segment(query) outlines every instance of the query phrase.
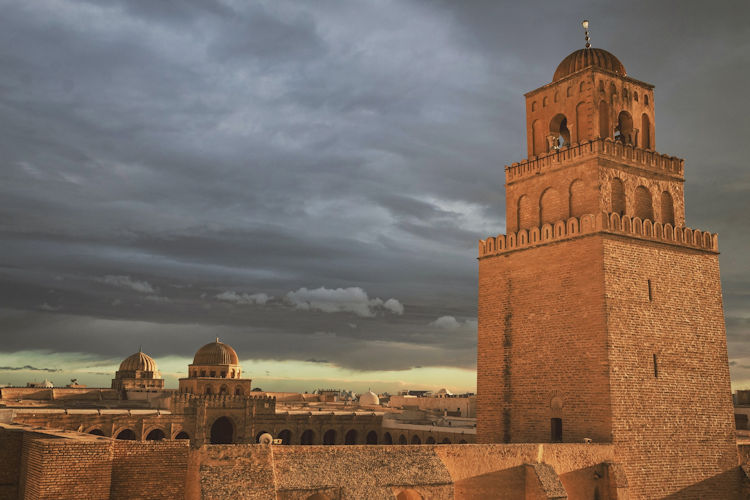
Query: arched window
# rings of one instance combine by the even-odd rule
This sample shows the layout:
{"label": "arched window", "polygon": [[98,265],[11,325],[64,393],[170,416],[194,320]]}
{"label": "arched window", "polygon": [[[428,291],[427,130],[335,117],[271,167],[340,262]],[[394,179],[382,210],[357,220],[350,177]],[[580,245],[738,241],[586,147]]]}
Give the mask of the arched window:
{"label": "arched window", "polygon": [[566,219],[563,207],[558,192],[553,188],[547,188],[541,195],[539,204],[540,214],[540,226],[546,223],[553,223],[560,220]]}
{"label": "arched window", "polygon": [[668,223],[674,226],[674,214],[673,201],[672,197],[670,193],[666,191],[661,193],[661,222],[665,224]]}
{"label": "arched window", "polygon": [[535,101],[533,101],[531,107],[531,111],[534,112],[537,110],[537,102]]}
{"label": "arched window", "polygon": [[300,444],[303,445],[312,445],[314,440],[314,433],[311,429],[306,429],[302,434],[300,438]]}
{"label": "arched window", "polygon": [[626,201],[624,185],[622,181],[618,177],[611,180],[611,212],[621,215],[625,215],[626,205]]}
{"label": "arched window", "polygon": [[336,444],[336,431],[332,429],[328,429],[325,433],[323,437],[323,444],[326,445],[332,445]]}
{"label": "arched window", "polygon": [[579,92],[584,92],[585,88],[585,82],[582,81],[579,86]]}
{"label": "arched window", "polygon": [[635,191],[635,215],[643,220],[653,220],[653,209],[651,193],[645,186],[639,186]]}
{"label": "arched window", "polygon": [[558,149],[564,146],[569,146],[571,141],[570,134],[567,124],[567,118],[562,114],[557,114],[551,121],[549,127],[549,131],[551,139],[549,150]]}
{"label": "arched window", "polygon": [[228,417],[222,416],[215,420],[211,427],[210,434],[210,440],[211,444],[231,444],[233,441],[233,437],[234,431],[232,422]]}
{"label": "arched window", "polygon": [[633,122],[632,116],[626,111],[622,111],[618,116],[618,125],[616,129],[616,134],[615,138],[624,144],[632,146],[634,137]]}
{"label": "arched window", "polygon": [[635,102],[638,102],[639,101],[639,97],[637,92],[634,92],[633,94],[633,98]]}
{"label": "arched window", "polygon": [[280,432],[279,431],[278,437],[282,442],[283,445],[287,445],[291,444],[291,431],[287,429],[285,429]]}
{"label": "arched window", "polygon": [[548,98],[546,95],[543,99],[542,104],[543,107],[547,107],[548,103]]}
{"label": "arched window", "polygon": [[643,112],[642,116],[641,131],[641,144],[644,149],[652,149],[651,141],[650,120],[647,114]]}
{"label": "arched window", "polygon": [[185,431],[181,431],[175,436],[175,440],[190,439],[189,435]]}
{"label": "arched window", "polygon": [[644,104],[645,106],[649,106],[649,96],[648,94],[644,94]]}
{"label": "arched window", "polygon": [[148,441],[159,441],[165,439],[165,433],[160,429],[154,429],[148,433],[146,437],[147,442]]}
{"label": "arched window", "polygon": [[567,97],[571,97],[572,95],[572,87],[570,86],[568,86],[566,90],[566,95]]}
{"label": "arched window", "polygon": [[598,110],[599,120],[599,137],[604,138],[610,137],[609,110],[608,104],[603,99],[599,104]]}
{"label": "arched window", "polygon": [[407,437],[406,439],[405,435],[401,434],[399,437],[399,445],[406,445],[407,443]]}
{"label": "arched window", "polygon": [[230,378],[235,378],[235,370],[233,369],[232,368]]}
{"label": "arched window", "polygon": [[426,444],[435,444],[435,440],[434,437],[430,436],[429,436],[426,441]]}
{"label": "arched window", "polygon": [[421,440],[419,436],[417,435],[413,435],[411,439],[411,444],[413,445],[417,445],[421,444]]}
{"label": "arched window", "polygon": [[610,83],[610,94],[615,95],[617,95],[617,91],[616,87],[614,83]]}
{"label": "arched window", "polygon": [[388,432],[387,432],[383,434],[383,444],[389,445],[393,444],[393,440],[391,434]]}
{"label": "arched window", "polygon": [[624,99],[627,99],[629,95],[628,90],[627,88],[623,88],[622,94]]}
{"label": "arched window", "polygon": [[357,440],[358,434],[356,430],[352,429],[345,434],[345,444],[348,445],[352,445],[357,444]]}
{"label": "arched window", "polygon": [[366,437],[366,444],[371,445],[379,444],[378,443],[378,439],[377,432],[373,430],[368,433]]}
{"label": "arched window", "polygon": [[556,91],[554,94],[554,98],[553,100],[556,104],[559,100],[559,92]]}
{"label": "arched window", "polygon": [[579,217],[585,214],[584,197],[584,184],[582,180],[576,179],[570,184],[569,193],[569,213],[570,217]]}

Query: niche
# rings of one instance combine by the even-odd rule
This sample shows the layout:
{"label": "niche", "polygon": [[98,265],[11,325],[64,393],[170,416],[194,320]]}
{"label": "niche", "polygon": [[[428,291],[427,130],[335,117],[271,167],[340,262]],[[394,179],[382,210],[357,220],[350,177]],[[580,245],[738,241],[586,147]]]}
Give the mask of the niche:
{"label": "niche", "polygon": [[641,137],[642,147],[646,149],[652,149],[651,141],[650,124],[650,120],[647,114],[643,112],[642,116],[641,131]]}

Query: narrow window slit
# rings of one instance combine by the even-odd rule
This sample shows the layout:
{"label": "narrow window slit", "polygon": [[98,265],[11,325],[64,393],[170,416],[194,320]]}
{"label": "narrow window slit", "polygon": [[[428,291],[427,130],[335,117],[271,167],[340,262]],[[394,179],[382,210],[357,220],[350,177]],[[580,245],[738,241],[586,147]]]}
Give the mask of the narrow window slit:
{"label": "narrow window slit", "polygon": [[658,364],[657,355],[655,352],[653,355],[653,361],[654,377],[657,378],[658,378]]}
{"label": "narrow window slit", "polygon": [[649,301],[653,301],[652,287],[652,283],[650,279],[647,280],[648,288],[648,297]]}

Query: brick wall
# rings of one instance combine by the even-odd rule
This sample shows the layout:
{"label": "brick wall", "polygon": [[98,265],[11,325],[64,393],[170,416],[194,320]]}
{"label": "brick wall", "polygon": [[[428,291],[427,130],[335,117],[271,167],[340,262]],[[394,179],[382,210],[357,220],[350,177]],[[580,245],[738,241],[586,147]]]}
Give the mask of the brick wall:
{"label": "brick wall", "polygon": [[21,454],[23,442],[23,432],[0,429],[0,465],[0,494],[0,498],[17,498],[18,492],[18,480],[20,475],[21,463]]}
{"label": "brick wall", "polygon": [[601,237],[589,236],[522,250],[480,260],[479,267],[477,397],[477,442],[549,442],[551,438],[551,418],[563,418],[563,441],[580,442],[585,436],[601,443],[611,441],[611,425],[605,327],[604,287]]}
{"label": "brick wall", "polygon": [[165,499],[184,498],[188,471],[189,444],[184,441],[133,442],[129,441],[113,441],[112,446],[111,485],[111,498]]}
{"label": "brick wall", "polygon": [[[738,465],[719,274],[718,255],[711,253],[608,235],[604,241],[609,357],[612,390],[613,432],[618,457],[625,467],[631,489],[651,498],[676,494],[700,496],[707,498],[734,498],[738,493]],[[650,301],[648,279],[652,283]],[[657,366],[654,372],[654,354]]]}

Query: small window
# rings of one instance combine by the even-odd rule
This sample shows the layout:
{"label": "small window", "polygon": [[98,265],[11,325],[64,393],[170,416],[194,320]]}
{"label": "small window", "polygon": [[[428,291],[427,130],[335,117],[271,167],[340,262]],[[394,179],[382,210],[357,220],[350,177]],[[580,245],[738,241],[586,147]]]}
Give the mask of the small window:
{"label": "small window", "polygon": [[644,96],[644,104],[645,106],[649,106],[649,97],[646,93]]}
{"label": "small window", "polygon": [[585,82],[581,82],[579,88],[579,92],[584,92],[585,88]]}
{"label": "small window", "polygon": [[627,88],[623,88],[622,94],[624,99],[627,99],[629,94]]}
{"label": "small window", "polygon": [[216,375],[216,373],[213,369],[210,373],[211,378],[212,377],[215,377]]}
{"label": "small window", "polygon": [[533,103],[532,101],[531,110],[533,112],[535,112],[537,108],[537,104],[535,100]]}
{"label": "small window", "polygon": [[543,99],[543,101],[542,106],[545,107],[548,105],[548,97],[545,96]]}
{"label": "small window", "polygon": [[567,97],[571,97],[572,95],[572,88],[570,85],[568,88],[567,86],[566,95]]}
{"label": "small window", "polygon": [[551,418],[551,442],[562,442],[562,418]]}
{"label": "small window", "polygon": [[554,99],[553,99],[556,104],[559,100],[559,92],[555,92],[554,97]]}
{"label": "small window", "polygon": [[639,97],[637,92],[634,92],[633,94],[633,98],[635,102],[638,102],[639,101]]}

